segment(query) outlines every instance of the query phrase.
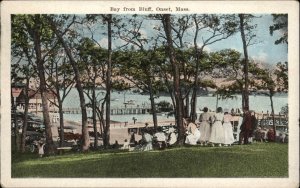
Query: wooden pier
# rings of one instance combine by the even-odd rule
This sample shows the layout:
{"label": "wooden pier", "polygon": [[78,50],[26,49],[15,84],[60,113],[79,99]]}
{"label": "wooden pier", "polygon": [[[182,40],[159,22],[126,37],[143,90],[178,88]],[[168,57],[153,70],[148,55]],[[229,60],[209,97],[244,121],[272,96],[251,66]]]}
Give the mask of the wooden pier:
{"label": "wooden pier", "polygon": [[[110,110],[110,114],[113,115],[120,115],[137,114],[148,114],[150,112],[150,108],[138,107],[130,107],[128,108],[113,108]],[[63,108],[63,112],[66,114],[81,114],[81,109],[79,108]],[[87,113],[90,114],[92,113],[92,109],[91,108],[87,108]]]}

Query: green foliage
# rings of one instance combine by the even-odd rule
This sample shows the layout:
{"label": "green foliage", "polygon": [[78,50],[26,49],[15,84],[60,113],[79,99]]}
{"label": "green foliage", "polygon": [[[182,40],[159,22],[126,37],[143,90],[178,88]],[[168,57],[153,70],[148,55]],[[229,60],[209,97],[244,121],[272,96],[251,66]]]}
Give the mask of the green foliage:
{"label": "green foliage", "polygon": [[235,50],[231,49],[226,49],[219,51],[210,53],[210,61],[213,67],[212,76],[216,78],[226,78],[230,81],[234,81],[230,84],[224,85],[218,88],[216,86],[212,88],[217,88],[216,96],[217,95],[222,99],[233,98],[235,94],[237,94],[241,93],[243,86],[244,81],[239,77],[239,75],[242,69],[242,65],[240,60],[241,56],[241,53]]}
{"label": "green foliage", "polygon": [[242,92],[243,82],[242,80],[238,79],[236,81],[231,84],[226,86],[224,85],[220,86],[222,87],[217,88],[217,90],[215,94],[216,96],[217,94],[219,98],[223,99],[234,98],[236,94],[240,94]]}
{"label": "green foliage", "polygon": [[[115,54],[116,60],[118,63],[118,71],[119,71],[118,75],[122,76],[128,79],[133,83],[135,87],[137,87],[145,92],[149,92],[149,84],[153,84],[152,87],[159,90],[161,88],[157,83],[155,85],[156,79],[159,75],[160,66],[164,61],[165,58],[160,50],[156,50],[148,50],[140,51],[132,50],[124,52],[119,52]],[[159,86],[158,88],[154,85]]]}
{"label": "green foliage", "polygon": [[258,83],[254,83],[254,86],[258,89],[264,89],[268,90],[270,95],[274,95],[276,91],[277,92],[287,92],[288,90],[288,64],[286,61],[283,65],[283,63],[278,63],[275,69],[276,70],[270,70],[265,68],[261,68],[256,65],[252,67],[251,68],[251,72],[255,75],[255,79],[259,81]]}
{"label": "green foliage", "polygon": [[273,19],[274,24],[273,25],[269,27],[270,35],[272,36],[275,31],[280,31],[282,34],[282,36],[278,39],[275,41],[275,45],[284,43],[288,44],[288,14],[272,14],[273,18]]}
{"label": "green foliage", "polygon": [[280,63],[277,63],[276,69],[274,73],[276,75],[276,79],[277,87],[278,88],[277,91],[282,92],[287,92],[288,90],[288,62],[283,63],[279,62]]}
{"label": "green foliage", "polygon": [[169,112],[173,110],[173,108],[172,104],[166,101],[161,101],[158,103],[157,104],[159,111],[164,112]]}
{"label": "green foliage", "polygon": [[231,49],[226,49],[219,51],[215,52],[211,52],[209,55],[209,63],[211,67],[212,72],[212,76],[215,77],[220,77],[224,78],[225,77],[233,79],[236,79],[238,73],[241,69],[241,65],[240,61],[241,53],[235,50]]}
{"label": "green foliage", "polygon": [[288,112],[289,112],[288,108],[288,104],[286,104],[286,105],[282,107],[280,113],[285,115],[288,116]]}
{"label": "green foliage", "polygon": [[118,79],[114,80],[111,84],[113,85],[111,85],[112,89],[119,91],[129,90],[131,88],[130,84],[126,82],[122,79]]}
{"label": "green foliage", "polygon": [[[213,35],[217,34],[218,37],[217,37],[211,41],[209,41],[209,43],[214,43],[213,41],[216,39],[224,38],[224,39],[230,36],[236,32],[237,30],[237,26],[238,26],[235,15],[231,14],[222,15],[214,14],[202,14],[200,15],[195,15],[195,17],[198,23],[200,23],[201,28],[205,27],[206,28],[211,31],[214,31]],[[220,37],[219,34],[219,33],[221,33],[224,35]],[[207,43],[208,41],[208,40],[206,41]]]}

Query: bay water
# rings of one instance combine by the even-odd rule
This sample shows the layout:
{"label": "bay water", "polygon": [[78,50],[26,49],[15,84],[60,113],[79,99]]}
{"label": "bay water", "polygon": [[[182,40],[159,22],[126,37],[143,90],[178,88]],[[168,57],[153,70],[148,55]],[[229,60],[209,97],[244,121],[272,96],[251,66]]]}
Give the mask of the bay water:
{"label": "bay water", "polygon": [[[146,107],[150,107],[149,95],[143,95],[129,91],[125,91],[119,92],[114,90],[111,94],[111,109],[121,108],[125,108],[125,103],[130,103],[126,105],[127,108]],[[204,108],[202,107],[207,107],[213,111],[216,109],[216,106],[231,110],[232,108],[237,109],[237,108],[241,109],[242,105],[242,99],[241,95],[236,95],[234,99],[217,100],[217,97],[213,96],[197,96],[197,112]],[[271,105],[270,100],[268,96],[256,95],[257,96],[249,95],[250,110],[253,110],[257,112],[271,112]],[[137,122],[152,122],[152,114],[130,114],[128,115],[111,115],[111,120],[121,122],[127,122],[132,123],[134,118],[135,118]],[[65,108],[80,108],[80,102],[77,90],[73,88],[68,95],[65,100],[63,106]],[[285,106],[288,102],[288,95],[279,95],[273,97],[274,107],[275,114],[278,114],[283,106]],[[80,122],[81,120],[81,114],[64,114],[64,118],[68,120]],[[170,121],[174,120],[174,116],[169,116],[162,114],[164,115],[158,115],[158,121]],[[166,101],[172,103],[171,97],[167,96],[161,96],[155,99],[156,104],[161,101]],[[97,90],[98,101],[105,97],[105,90]],[[85,99],[87,104],[89,101],[88,96]],[[88,114],[90,116],[92,115]]]}

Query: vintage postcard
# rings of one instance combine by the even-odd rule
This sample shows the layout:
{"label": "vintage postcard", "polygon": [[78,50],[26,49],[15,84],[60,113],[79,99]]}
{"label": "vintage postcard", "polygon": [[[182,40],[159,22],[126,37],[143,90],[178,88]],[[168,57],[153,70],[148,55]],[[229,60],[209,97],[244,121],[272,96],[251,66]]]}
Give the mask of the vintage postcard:
{"label": "vintage postcard", "polygon": [[299,3],[295,1],[117,1],[1,1],[1,174],[1,186],[6,187],[283,187],[299,187]]}

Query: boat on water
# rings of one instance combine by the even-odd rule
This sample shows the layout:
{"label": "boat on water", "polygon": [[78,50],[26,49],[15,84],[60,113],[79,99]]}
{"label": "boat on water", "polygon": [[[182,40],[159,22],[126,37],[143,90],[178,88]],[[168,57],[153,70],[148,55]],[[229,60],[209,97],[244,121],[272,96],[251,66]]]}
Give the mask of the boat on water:
{"label": "boat on water", "polygon": [[126,105],[134,105],[135,103],[135,101],[134,100],[130,100],[126,102],[123,103]]}

